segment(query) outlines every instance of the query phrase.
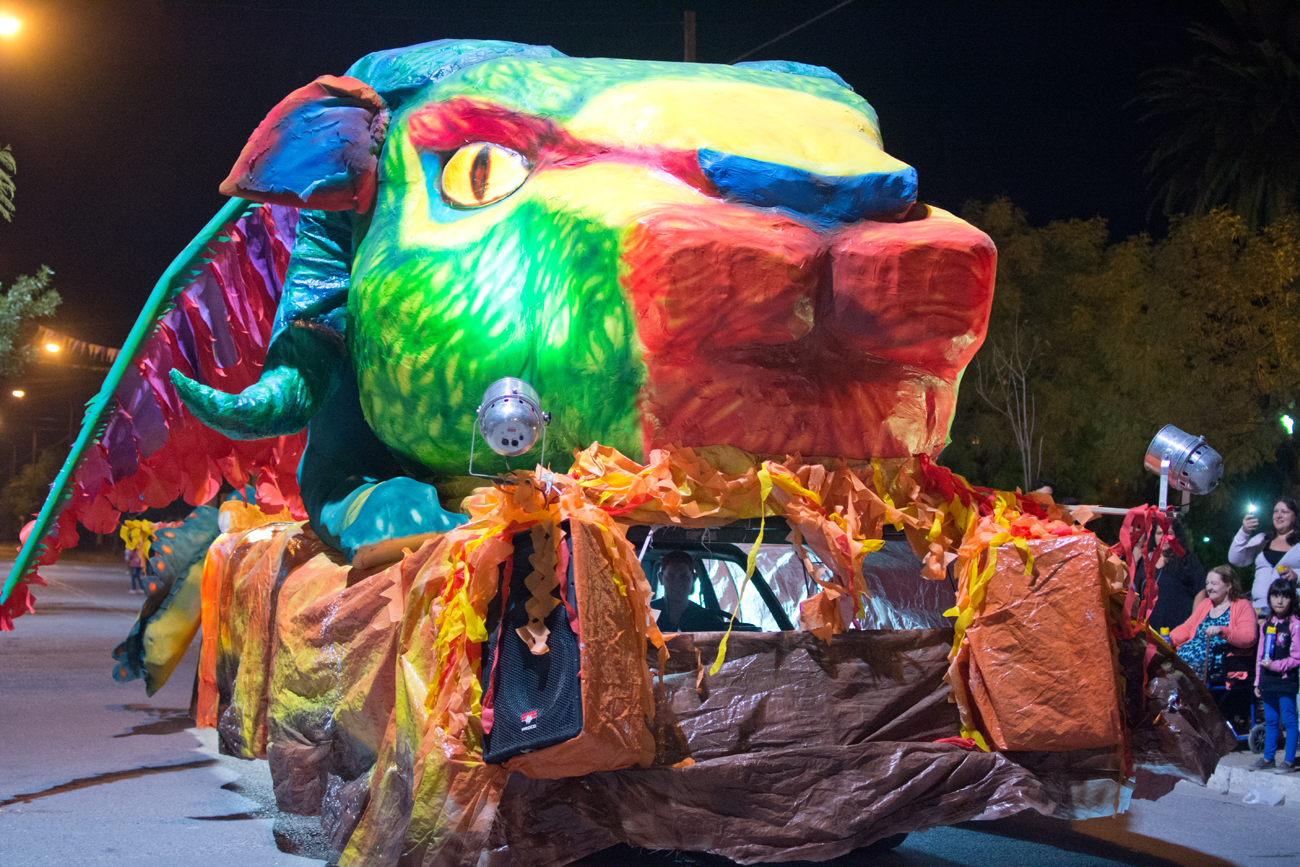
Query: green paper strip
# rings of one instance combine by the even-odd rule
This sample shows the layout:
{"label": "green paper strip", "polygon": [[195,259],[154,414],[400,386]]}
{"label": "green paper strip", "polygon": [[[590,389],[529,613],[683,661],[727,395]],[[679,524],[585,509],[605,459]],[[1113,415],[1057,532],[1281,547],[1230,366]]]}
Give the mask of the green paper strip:
{"label": "green paper strip", "polygon": [[[0,604],[6,603],[18,582],[35,569],[30,565],[37,551],[41,549],[63,505],[70,495],[70,482],[89,444],[96,438],[100,423],[114,399],[114,394],[129,364],[133,363],[142,344],[154,331],[158,320],[169,308],[176,294],[200,272],[204,262],[198,260],[218,231],[256,205],[246,199],[232,198],[204,227],[160,277],[98,393],[88,404],[81,429],[59,473],[28,537],[22,547],[0,592]],[[190,275],[185,273],[187,269],[194,269]]]}

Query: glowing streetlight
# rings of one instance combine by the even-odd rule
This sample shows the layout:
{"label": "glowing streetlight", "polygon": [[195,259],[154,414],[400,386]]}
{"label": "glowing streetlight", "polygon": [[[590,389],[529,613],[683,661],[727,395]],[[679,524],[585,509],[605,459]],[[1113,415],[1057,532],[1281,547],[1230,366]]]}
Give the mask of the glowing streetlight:
{"label": "glowing streetlight", "polygon": [[1211,539],[1209,536],[1204,536],[1202,540],[1204,544],[1205,543],[1210,543]]}
{"label": "glowing streetlight", "polygon": [[1279,419],[1282,425],[1290,436],[1293,434],[1295,421],[1291,416],[1285,414]]}
{"label": "glowing streetlight", "polygon": [[11,16],[4,15],[0,15],[0,37],[14,36],[21,28],[21,23],[18,19]]}
{"label": "glowing streetlight", "polygon": [[25,391],[18,389],[14,389],[11,393],[13,397],[17,398],[21,398],[25,397]]}
{"label": "glowing streetlight", "polygon": [[45,347],[46,350],[51,353],[57,353],[62,349],[59,345],[51,342],[46,344]]}

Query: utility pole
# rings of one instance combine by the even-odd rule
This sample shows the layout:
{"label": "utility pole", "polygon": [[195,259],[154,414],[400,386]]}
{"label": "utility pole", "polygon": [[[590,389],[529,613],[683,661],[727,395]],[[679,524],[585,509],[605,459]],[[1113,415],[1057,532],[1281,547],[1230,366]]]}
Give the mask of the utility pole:
{"label": "utility pole", "polygon": [[694,11],[684,11],[684,61],[689,63],[696,61],[696,20]]}

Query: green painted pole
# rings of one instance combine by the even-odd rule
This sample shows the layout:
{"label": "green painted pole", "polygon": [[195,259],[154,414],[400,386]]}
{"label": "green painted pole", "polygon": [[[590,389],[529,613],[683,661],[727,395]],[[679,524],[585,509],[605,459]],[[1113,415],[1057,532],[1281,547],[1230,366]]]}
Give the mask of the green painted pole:
{"label": "green painted pole", "polygon": [[98,427],[114,398],[114,394],[127,368],[131,364],[144,341],[153,333],[158,319],[165,313],[180,287],[177,278],[203,265],[199,260],[211,240],[223,227],[239,218],[254,202],[233,197],[209,222],[172,263],[157,282],[98,393],[88,404],[80,432],[51,488],[50,492],[0,591],[0,605],[8,600],[19,580],[30,572],[33,559],[42,546],[70,493],[71,479],[87,448],[96,435]]}

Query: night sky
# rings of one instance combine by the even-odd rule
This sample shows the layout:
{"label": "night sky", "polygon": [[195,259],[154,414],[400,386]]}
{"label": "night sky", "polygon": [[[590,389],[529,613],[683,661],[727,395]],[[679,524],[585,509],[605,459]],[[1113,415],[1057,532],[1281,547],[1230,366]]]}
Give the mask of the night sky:
{"label": "night sky", "polygon": [[[552,45],[570,55],[682,60],[682,10],[696,10],[699,61],[725,63],[838,3],[567,3],[287,0],[275,2],[118,2],[114,0],[0,0],[0,9],[23,18],[26,27],[17,39],[0,41],[0,145],[11,144],[18,163],[17,214],[12,225],[0,221],[0,284],[49,264],[65,301],[52,327],[92,343],[120,344],[158,275],[223,202],[216,191],[249,134],[279,98],[322,73],[341,74],[352,61],[370,51],[447,37],[494,38]],[[1147,216],[1152,198],[1140,169],[1149,134],[1126,103],[1135,96],[1141,71],[1191,57],[1198,49],[1184,29],[1195,20],[1226,26],[1226,13],[1210,0],[1141,3],[889,2],[857,1],[750,58],[794,60],[831,67],[876,107],[888,151],[919,169],[922,199],[956,211],[965,200],[1009,196],[1038,224],[1060,218],[1104,216],[1117,239],[1138,231],[1163,232],[1163,220]]]}

